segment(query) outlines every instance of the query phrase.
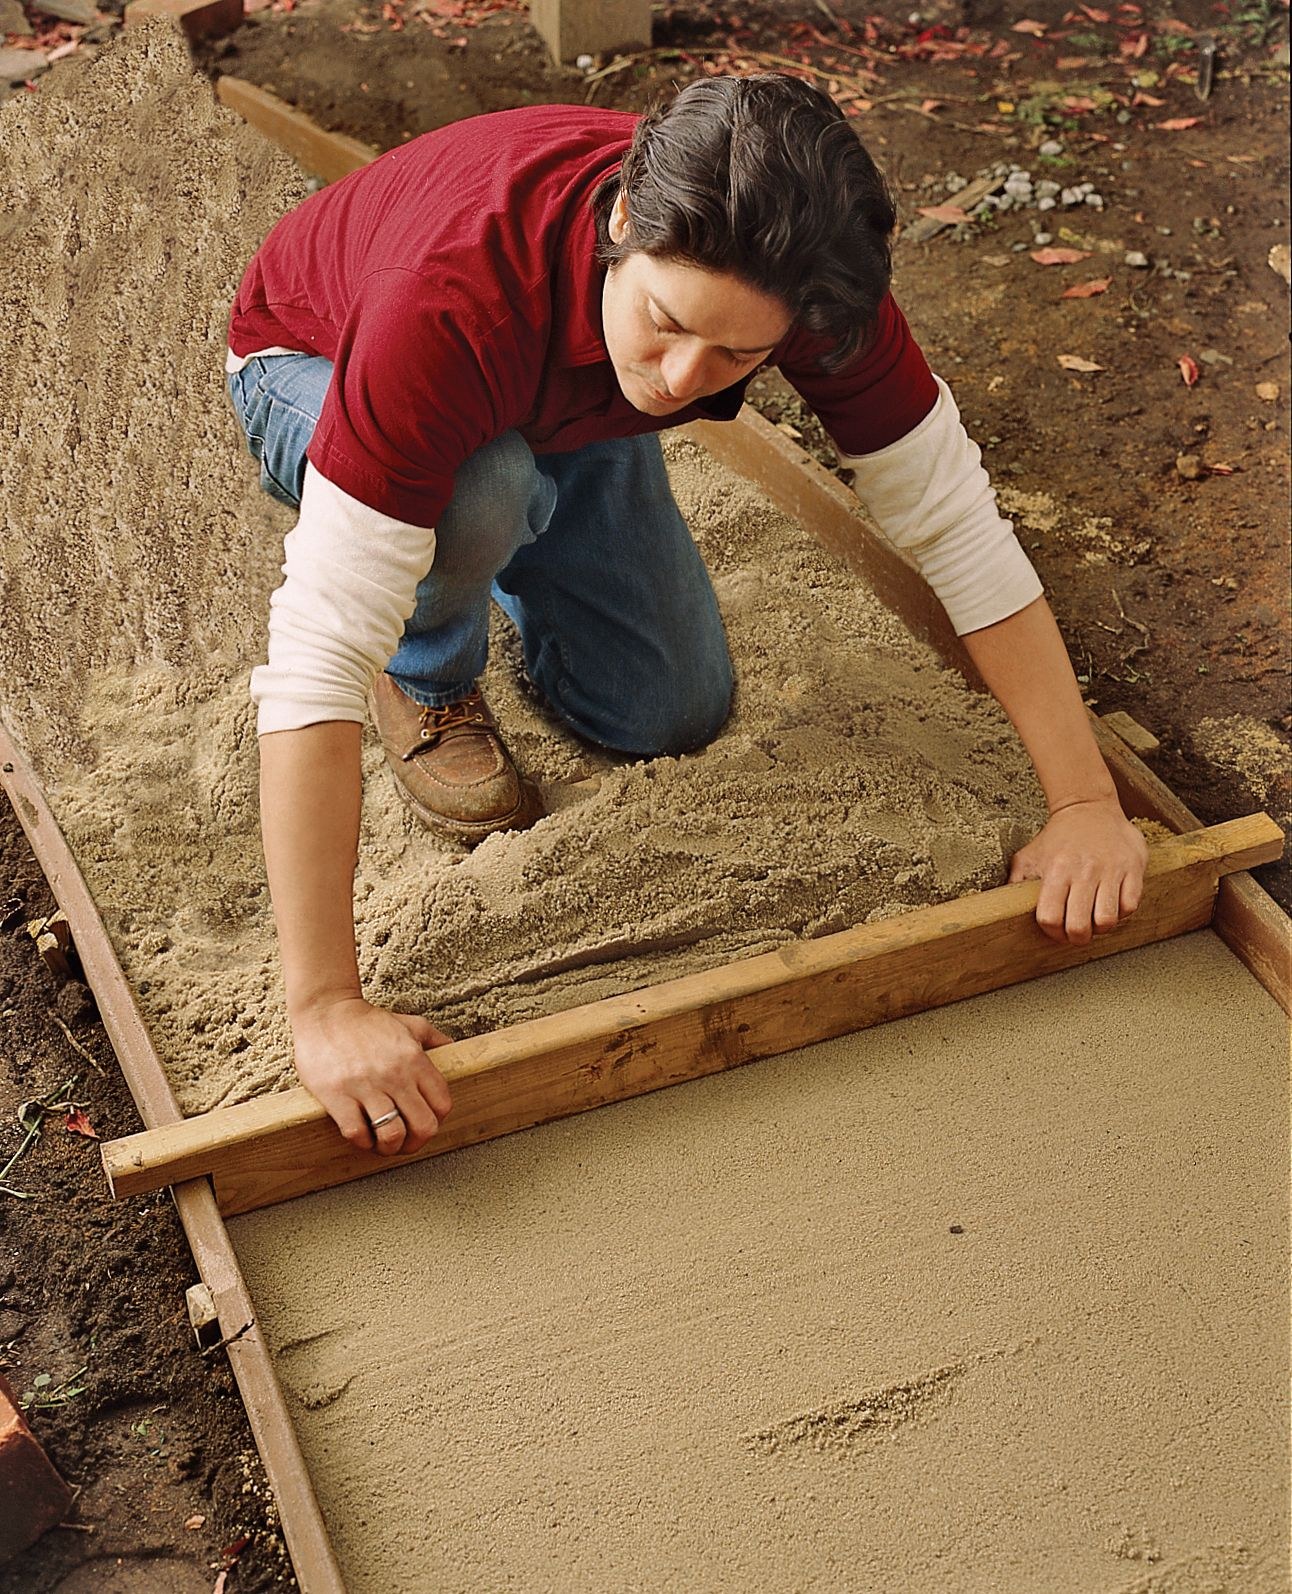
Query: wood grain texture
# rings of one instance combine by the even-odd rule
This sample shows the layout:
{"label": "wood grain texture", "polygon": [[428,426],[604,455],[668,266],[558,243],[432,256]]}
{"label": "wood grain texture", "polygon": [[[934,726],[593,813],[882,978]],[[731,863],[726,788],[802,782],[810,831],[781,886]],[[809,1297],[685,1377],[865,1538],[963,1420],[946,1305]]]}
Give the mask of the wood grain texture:
{"label": "wood grain texture", "polygon": [[270,92],[237,77],[223,76],[216,83],[216,95],[222,104],[235,111],[298,162],[304,170],[326,182],[333,182],[376,159],[380,151],[348,136],[325,131],[309,117]]}
{"label": "wood grain texture", "polygon": [[[1285,1011],[1292,1017],[1292,921],[1249,873],[1239,871],[1221,880],[1212,927]],[[1128,815],[1149,818],[1180,832],[1195,829],[1199,822],[1194,814],[1107,724],[1095,721],[1095,734]]]}
{"label": "wood grain texture", "polygon": [[1152,850],[1142,905],[1125,925],[1083,947],[1049,941],[1034,922],[1038,883],[1020,882],[759,956],[440,1048],[433,1054],[453,1093],[453,1111],[428,1147],[408,1158],[384,1158],[350,1147],[308,1092],[298,1088],[106,1144],[101,1151],[111,1187],[120,1198],[209,1173],[222,1213],[228,1216],[746,1063],[1200,928],[1211,920],[1219,875],[1280,855],[1284,835],[1267,816],[1258,815],[1170,839]]}

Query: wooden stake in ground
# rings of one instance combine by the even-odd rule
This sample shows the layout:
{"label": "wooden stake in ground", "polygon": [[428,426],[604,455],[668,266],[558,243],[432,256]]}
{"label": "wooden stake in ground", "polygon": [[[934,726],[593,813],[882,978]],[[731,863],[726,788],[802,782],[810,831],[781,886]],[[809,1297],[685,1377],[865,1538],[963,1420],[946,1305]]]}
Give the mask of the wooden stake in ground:
{"label": "wooden stake in ground", "polygon": [[1257,815],[1164,841],[1151,849],[1143,902],[1126,924],[1083,947],[1050,941],[1034,922],[1038,883],[1021,882],[815,940],[447,1046],[433,1054],[455,1097],[453,1111],[431,1143],[412,1157],[386,1158],[352,1148],[306,1090],[290,1090],[104,1145],[104,1165],[114,1196],[131,1195],[210,1174],[223,1213],[241,1212],[776,1054],[1200,928],[1211,920],[1220,875],[1281,856],[1284,833],[1266,815]]}

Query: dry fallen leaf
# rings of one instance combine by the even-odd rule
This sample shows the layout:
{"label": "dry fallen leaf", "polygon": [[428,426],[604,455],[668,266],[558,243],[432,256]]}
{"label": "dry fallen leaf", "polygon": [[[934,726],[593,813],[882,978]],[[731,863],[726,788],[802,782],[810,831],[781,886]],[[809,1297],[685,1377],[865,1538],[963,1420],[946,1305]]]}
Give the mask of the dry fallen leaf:
{"label": "dry fallen leaf", "polygon": [[195,1531],[201,1528],[206,1523],[206,1516],[202,1514],[194,1514],[186,1519],[184,1523],[184,1529],[191,1531]]}
{"label": "dry fallen leaf", "polygon": [[1142,90],[1137,90],[1130,102],[1132,108],[1147,106],[1156,108],[1163,105],[1167,102],[1162,98],[1148,93]]}
{"label": "dry fallen leaf", "polygon": [[1092,251],[1063,247],[1047,247],[1029,252],[1029,258],[1043,266],[1071,264],[1090,258]]}
{"label": "dry fallen leaf", "polygon": [[1221,462],[1206,465],[1208,474],[1219,476],[1233,476],[1235,468],[1231,465]]}
{"label": "dry fallen leaf", "polygon": [[89,1139],[99,1140],[98,1134],[82,1110],[78,1108],[68,1111],[65,1118],[64,1125],[67,1131]]}
{"label": "dry fallen leaf", "polygon": [[1154,125],[1157,129],[1169,131],[1177,131],[1189,129],[1197,125],[1202,121],[1202,117],[1181,117],[1169,119]]}
{"label": "dry fallen leaf", "polygon": [[961,207],[950,203],[924,207],[919,207],[918,214],[925,217],[951,223],[965,222],[969,219],[968,213]]}
{"label": "dry fallen leaf", "polygon": [[1086,299],[1102,294],[1109,288],[1112,279],[1094,279],[1083,283],[1074,285],[1065,290],[1060,296],[1064,299]]}
{"label": "dry fallen leaf", "polygon": [[1044,37],[1048,29],[1047,24],[1031,19],[1023,19],[1012,25],[1012,31],[1031,35],[1039,38]]}
{"label": "dry fallen leaf", "polygon": [[1085,373],[1100,372],[1106,368],[1094,362],[1072,354],[1061,354],[1057,357],[1059,365],[1066,370]]}
{"label": "dry fallen leaf", "polygon": [[1198,382],[1200,375],[1199,365],[1187,354],[1179,357],[1177,363],[1186,386],[1191,388]]}

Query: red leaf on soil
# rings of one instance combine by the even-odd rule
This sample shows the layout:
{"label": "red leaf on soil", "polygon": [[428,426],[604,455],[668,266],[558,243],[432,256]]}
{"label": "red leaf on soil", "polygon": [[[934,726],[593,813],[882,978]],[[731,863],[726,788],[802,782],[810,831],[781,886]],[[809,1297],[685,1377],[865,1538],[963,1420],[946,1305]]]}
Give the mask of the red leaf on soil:
{"label": "red leaf on soil", "polygon": [[1047,24],[1031,19],[1023,19],[1012,25],[1012,31],[1031,35],[1038,38],[1044,37],[1047,30]]}
{"label": "red leaf on soil", "polygon": [[1106,11],[1083,4],[1079,8],[1090,20],[1099,23],[1108,23],[1111,19],[1110,14]]}
{"label": "red leaf on soil", "polygon": [[1084,299],[1093,297],[1106,292],[1111,283],[1111,279],[1094,279],[1068,288],[1062,293],[1061,298],[1066,299]]}
{"label": "red leaf on soil", "polygon": [[1149,43],[1149,36],[1146,31],[1135,37],[1124,39],[1119,46],[1119,51],[1121,55],[1129,59],[1141,59],[1146,53]]}
{"label": "red leaf on soil", "polygon": [[85,1138],[97,1140],[99,1136],[86,1116],[80,1109],[73,1109],[67,1113],[64,1122],[64,1126],[67,1131],[81,1136]]}
{"label": "red leaf on soil", "polygon": [[1132,108],[1146,106],[1159,107],[1166,103],[1164,99],[1149,94],[1143,91],[1137,91],[1131,99],[1130,104]]}
{"label": "red leaf on soil", "polygon": [[1030,259],[1043,266],[1073,264],[1089,258],[1092,252],[1064,247],[1047,247],[1030,252]]}
{"label": "red leaf on soil", "polygon": [[1195,116],[1169,119],[1153,126],[1161,130],[1176,131],[1189,129],[1199,124],[1203,118]]}
{"label": "red leaf on soil", "polygon": [[222,1559],[231,1563],[237,1560],[250,1541],[249,1535],[242,1535],[220,1551]]}
{"label": "red leaf on soil", "polygon": [[941,221],[952,223],[964,222],[969,219],[968,214],[960,207],[953,204],[942,204],[928,207],[919,207],[918,213],[922,216]]}
{"label": "red leaf on soil", "polygon": [[1198,382],[1200,375],[1200,369],[1196,362],[1187,354],[1179,357],[1177,363],[1186,386],[1191,388]]}
{"label": "red leaf on soil", "polygon": [[1082,114],[1096,109],[1096,104],[1094,100],[1085,96],[1071,96],[1064,99],[1062,103],[1064,109],[1073,114]]}
{"label": "red leaf on soil", "polygon": [[945,103],[944,101],[935,99],[925,99],[920,106],[920,111],[924,113],[931,113],[943,107]]}
{"label": "red leaf on soil", "polygon": [[1226,463],[1216,463],[1205,466],[1207,474],[1218,476],[1232,476],[1234,473],[1234,467]]}

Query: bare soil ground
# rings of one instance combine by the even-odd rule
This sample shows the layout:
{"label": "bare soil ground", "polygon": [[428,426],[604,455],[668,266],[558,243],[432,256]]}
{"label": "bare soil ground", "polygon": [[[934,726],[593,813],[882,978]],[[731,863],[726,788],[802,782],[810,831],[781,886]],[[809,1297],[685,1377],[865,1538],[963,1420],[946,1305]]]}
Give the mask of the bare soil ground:
{"label": "bare soil ground", "polygon": [[[1014,5],[978,0],[784,0],[784,4],[667,4],[656,9],[654,50],[632,58],[606,56],[585,70],[552,66],[516,0],[271,0],[230,37],[199,46],[199,64],[267,86],[329,126],[384,148],[465,115],[553,99],[633,108],[703,72],[788,68],[813,76],[844,102],[894,184],[907,225],[923,207],[955,202],[954,184],[1006,163],[1068,186],[1091,181],[1105,205],[1014,210],[949,226],[928,243],[898,242],[895,289],[931,361],[950,382],[1049,592],[1093,707],[1127,710],[1163,740],[1154,767],[1207,822],[1259,807],[1292,822],[1292,721],[1288,698],[1288,287],[1269,263],[1271,246],[1288,244],[1287,7],[1270,0]],[[173,1213],[164,1202],[108,1207],[91,1147],[53,1120],[9,1177],[35,1201],[0,1196],[0,1368],[21,1389],[51,1391],[80,1368],[71,1399],[33,1403],[32,1420],[64,1473],[85,1487],[75,1514],[91,1531],[57,1530],[0,1578],[0,1591],[213,1589],[231,1547],[246,1537],[224,1580],[228,1592],[274,1587],[285,1575],[258,1465],[226,1368],[197,1358],[182,1319],[183,1289],[195,1276]],[[58,992],[19,923],[0,938],[0,1166],[21,1143],[16,1106],[76,1078],[75,1093],[100,1134],[128,1132],[135,1118],[118,1078],[84,1063],[49,1017],[51,1006],[102,1064],[110,1057],[79,987]],[[112,34],[119,0],[88,29],[0,0],[4,46],[73,43],[68,68]],[[0,899],[20,898],[22,921],[44,910],[46,890],[7,810],[0,820]],[[829,445],[795,396],[770,372],[752,397],[829,464]],[[1085,258],[1060,266],[1033,261],[1038,229]],[[1209,94],[1198,80],[1204,37],[1219,47]],[[1292,899],[1286,866],[1260,872],[1286,907]],[[1107,281],[1088,297],[1064,297],[1067,288]],[[1066,369],[1064,355],[1100,369]]]}
{"label": "bare soil ground", "polygon": [[0,1169],[27,1141],[19,1117],[42,1123],[41,1133],[0,1179],[0,1370],[26,1403],[26,1417],[62,1475],[79,1491],[67,1521],[0,1573],[0,1594],[208,1594],[224,1570],[230,1592],[295,1587],[277,1529],[270,1491],[224,1354],[200,1355],[185,1315],[185,1292],[198,1276],[169,1196],[115,1204],[108,1197],[95,1141],[68,1129],[66,1110],[40,1112],[29,1105],[76,1102],[88,1127],[106,1140],[142,1128],[86,987],[50,973],[25,926],[54,911],[53,899],[7,801],[0,800],[0,1044]]}

